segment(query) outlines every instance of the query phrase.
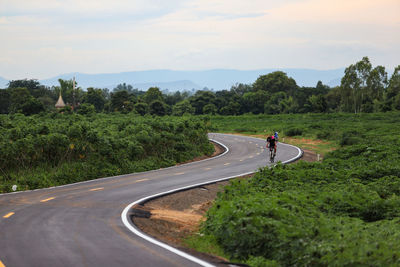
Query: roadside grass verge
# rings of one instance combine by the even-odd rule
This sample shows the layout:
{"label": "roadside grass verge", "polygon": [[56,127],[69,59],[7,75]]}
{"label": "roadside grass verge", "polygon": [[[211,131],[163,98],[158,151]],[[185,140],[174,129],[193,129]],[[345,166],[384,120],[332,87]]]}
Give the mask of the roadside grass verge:
{"label": "roadside grass verge", "polygon": [[400,264],[400,247],[398,241],[400,236],[400,112],[369,114],[316,114],[268,116],[262,115],[253,116],[249,115],[228,118],[211,117],[211,124],[217,131],[230,132],[240,124],[242,128],[251,127],[256,130],[251,134],[264,136],[264,125],[270,125],[266,132],[280,131],[280,138],[285,138],[285,142],[322,152],[325,156],[323,161],[311,163],[303,162],[292,165],[278,165],[271,169],[262,169],[253,177],[247,180],[233,180],[217,198],[207,213],[207,220],[203,223],[200,231],[201,235],[196,235],[199,242],[207,242],[214,247],[217,254],[220,250],[231,261],[238,261],[254,266],[286,266],[333,265],[337,266],[352,265],[394,266]]}

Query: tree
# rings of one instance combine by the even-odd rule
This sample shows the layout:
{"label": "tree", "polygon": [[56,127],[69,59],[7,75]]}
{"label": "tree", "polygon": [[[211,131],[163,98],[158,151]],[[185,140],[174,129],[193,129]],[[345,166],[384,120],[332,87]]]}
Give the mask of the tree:
{"label": "tree", "polygon": [[215,106],[215,102],[216,98],[214,93],[210,91],[197,91],[195,95],[190,98],[190,103],[195,109],[195,113],[196,115],[201,114],[203,114],[203,107],[208,104],[214,104]]}
{"label": "tree", "polygon": [[222,90],[223,91],[218,91],[215,93],[216,99],[215,103],[217,107],[218,110],[220,110],[225,107],[229,105],[231,102],[238,103],[239,107],[239,111],[237,112],[240,112],[241,104],[240,106],[241,99],[240,95],[236,94],[234,91]]}
{"label": "tree", "polygon": [[172,106],[184,100],[187,96],[187,94],[182,94],[178,91],[173,94],[169,94],[165,96],[164,95],[165,101],[165,103],[171,106]]}
{"label": "tree", "polygon": [[22,113],[26,115],[30,115],[39,113],[45,110],[45,109],[42,103],[33,97],[26,88],[12,88],[11,91],[10,100],[10,104],[9,109],[10,113]]}
{"label": "tree", "polygon": [[159,100],[154,100],[156,101],[151,102],[149,106],[149,113],[152,115],[162,116],[166,115],[167,111],[164,103],[163,102]]}
{"label": "tree", "polygon": [[153,103],[152,102],[157,100],[163,102],[164,102],[163,98],[162,93],[159,89],[158,87],[152,87],[147,90],[148,91],[144,94],[143,99],[147,104]]}
{"label": "tree", "polygon": [[12,88],[10,91],[10,113],[22,113],[22,107],[25,103],[29,102],[31,98],[33,98],[29,92],[26,88]]}
{"label": "tree", "polygon": [[121,83],[123,84],[118,84],[117,87],[116,86],[113,90],[113,92],[123,91],[127,91],[128,93],[132,93],[133,89],[132,85],[128,85],[125,83]]}
{"label": "tree", "polygon": [[103,90],[99,89],[95,89],[90,87],[89,89],[88,87],[86,94],[84,94],[83,99],[82,98],[83,103],[92,104],[95,108],[97,112],[101,112],[104,108],[106,101],[103,94]]}
{"label": "tree", "polygon": [[254,114],[257,114],[264,113],[264,108],[265,104],[269,101],[270,95],[267,91],[259,90],[260,91],[244,93],[243,98],[243,112],[245,113],[250,112]]}
{"label": "tree", "polygon": [[287,95],[285,92],[281,91],[281,92],[274,93],[269,100],[264,106],[264,112],[267,114],[277,114],[282,113],[289,109],[290,108],[285,101],[287,99]]}
{"label": "tree", "polygon": [[8,87],[9,89],[14,88],[26,88],[33,97],[36,98],[46,95],[48,93],[45,87],[41,85],[40,84],[37,80],[33,79],[25,79],[21,80],[14,80],[10,81]]}
{"label": "tree", "polygon": [[215,105],[211,103],[210,104],[206,104],[203,108],[203,114],[206,114],[215,115],[217,111],[217,109],[216,105]]}
{"label": "tree", "polygon": [[362,106],[367,107],[371,106],[374,99],[379,99],[384,91],[384,85],[386,78],[384,67],[378,66],[373,70],[368,57],[363,57],[363,59],[355,64],[350,65],[349,67],[345,69],[345,74],[341,81],[341,100],[344,111],[353,111],[356,113],[364,111]]}
{"label": "tree", "polygon": [[400,65],[395,68],[395,69],[389,81],[389,84],[385,95],[384,96],[384,100],[387,106],[389,106],[395,109],[400,109],[400,102],[397,100],[400,99]]}
{"label": "tree", "polygon": [[236,95],[243,96],[245,93],[253,91],[252,90],[252,86],[248,84],[236,83],[236,84],[232,86],[230,91],[236,94]]}
{"label": "tree", "polygon": [[96,112],[96,109],[94,105],[89,103],[84,103],[80,105],[77,109],[77,113],[83,115],[87,115],[92,114]]}
{"label": "tree", "polygon": [[236,102],[231,101],[229,104],[221,108],[219,113],[222,115],[239,115],[240,113],[240,104]]}
{"label": "tree", "polygon": [[372,99],[376,99],[380,101],[383,100],[383,97],[388,84],[388,80],[387,73],[384,67],[382,66],[378,66],[373,69],[372,69],[367,77],[366,87],[367,92],[365,93]]}
{"label": "tree", "polygon": [[324,96],[322,95],[313,95],[309,97],[308,101],[310,108],[310,110],[311,112],[322,113],[327,111],[327,104]]}
{"label": "tree", "polygon": [[134,105],[134,110],[139,114],[142,116],[143,116],[147,113],[148,107],[149,106],[145,103],[143,102],[139,102]]}
{"label": "tree", "polygon": [[339,111],[340,107],[341,99],[340,87],[333,87],[328,93],[324,95],[327,103],[327,110],[330,111]]}
{"label": "tree", "polygon": [[136,100],[134,96],[129,94],[127,91],[118,91],[111,93],[111,111],[129,112],[130,111],[134,109],[134,105],[136,102]]}
{"label": "tree", "polygon": [[272,94],[279,92],[284,92],[291,97],[295,92],[298,86],[293,78],[289,78],[286,73],[280,71],[276,71],[266,75],[262,75],[254,82],[253,87],[253,91],[257,91],[261,90],[266,91]]}
{"label": "tree", "polygon": [[0,114],[7,114],[9,113],[10,99],[10,90],[6,89],[0,89]]}
{"label": "tree", "polygon": [[195,110],[192,106],[188,100],[184,100],[180,102],[173,106],[172,113],[173,115],[177,116],[181,116],[185,114],[194,114]]}

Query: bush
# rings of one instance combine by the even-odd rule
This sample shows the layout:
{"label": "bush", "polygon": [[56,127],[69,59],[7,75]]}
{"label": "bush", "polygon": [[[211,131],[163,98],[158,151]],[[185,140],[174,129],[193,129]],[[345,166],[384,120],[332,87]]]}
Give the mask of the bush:
{"label": "bush", "polygon": [[[201,230],[204,236],[212,236],[223,251],[233,260],[237,259],[252,266],[393,266],[400,265],[400,192],[400,118],[397,114],[340,114],[279,116],[274,119],[264,116],[241,118],[242,127],[262,125],[277,126],[267,120],[279,121],[283,126],[289,125],[286,135],[298,135],[305,128],[319,138],[330,138],[345,146],[324,156],[323,162],[310,163],[302,162],[291,165],[277,165],[273,168],[262,168],[249,180],[235,180],[219,194],[208,214]],[[228,127],[220,122],[216,125],[223,129]]]}
{"label": "bush", "polygon": [[286,136],[292,137],[293,136],[298,136],[303,134],[303,129],[299,128],[290,128],[285,131]]}
{"label": "bush", "polygon": [[[17,183],[18,187],[22,189],[27,188],[32,189],[68,183],[107,176],[148,170],[167,166],[186,161],[198,156],[212,154],[214,148],[209,142],[207,136],[206,120],[198,118],[189,118],[167,117],[163,118],[143,117],[131,114],[98,114],[90,112],[90,117],[76,114],[54,114],[26,117],[22,115],[0,115],[0,125],[2,133],[0,137],[0,161],[1,177],[0,184],[8,184],[1,187],[2,192],[9,190],[9,182]],[[83,104],[80,110],[92,110],[91,105]]]}

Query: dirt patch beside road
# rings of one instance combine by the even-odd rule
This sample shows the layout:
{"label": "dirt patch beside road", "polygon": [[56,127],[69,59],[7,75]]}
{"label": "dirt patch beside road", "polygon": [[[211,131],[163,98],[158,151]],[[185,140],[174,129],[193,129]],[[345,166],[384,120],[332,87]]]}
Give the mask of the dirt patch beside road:
{"label": "dirt patch beside road", "polygon": [[[201,253],[185,247],[182,241],[187,237],[198,232],[200,224],[205,219],[204,215],[211,206],[218,193],[230,182],[224,181],[187,190],[164,196],[147,202],[143,205],[137,205],[132,208],[137,210],[140,217],[132,216],[135,225],[145,233],[163,242],[180,249],[216,265],[226,266],[226,259],[224,259]],[[305,150],[301,161],[317,161],[317,155],[313,151]],[[215,155],[223,153],[223,148],[217,145]],[[249,175],[243,178],[251,177],[253,175]]]}

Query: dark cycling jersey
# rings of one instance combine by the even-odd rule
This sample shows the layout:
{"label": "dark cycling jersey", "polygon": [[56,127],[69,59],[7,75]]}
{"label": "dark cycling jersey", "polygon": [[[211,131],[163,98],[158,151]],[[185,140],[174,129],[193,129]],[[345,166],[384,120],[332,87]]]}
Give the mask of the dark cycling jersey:
{"label": "dark cycling jersey", "polygon": [[274,137],[273,139],[270,135],[267,139],[267,143],[269,143],[269,147],[271,148],[275,147],[275,141],[276,141]]}

